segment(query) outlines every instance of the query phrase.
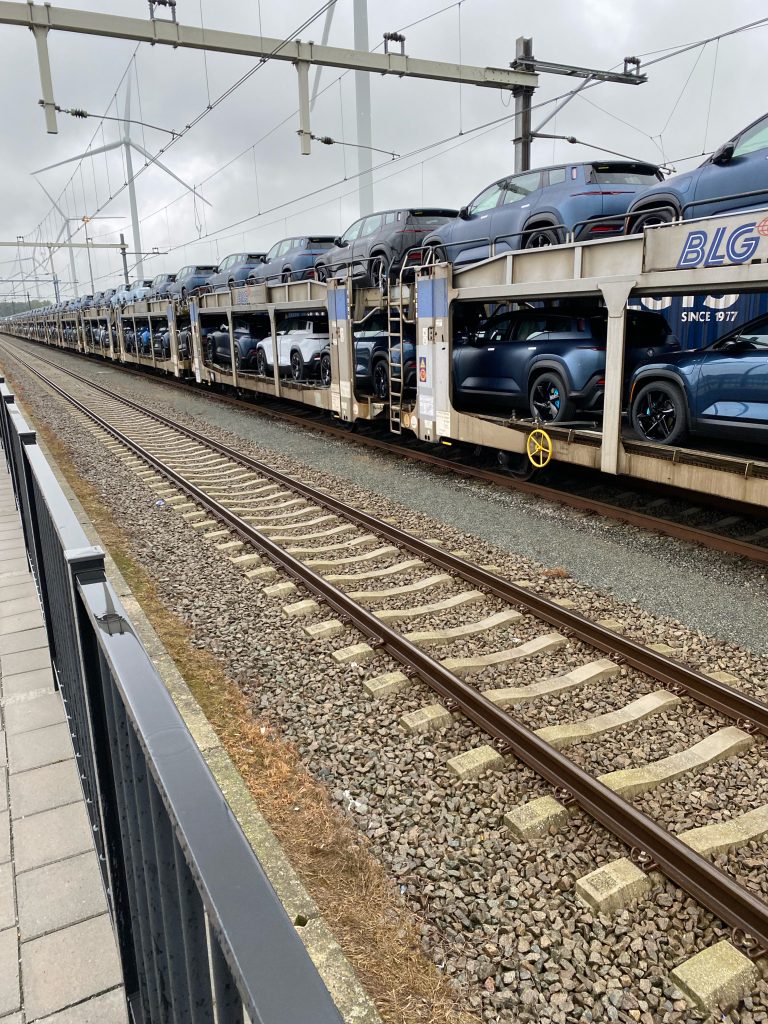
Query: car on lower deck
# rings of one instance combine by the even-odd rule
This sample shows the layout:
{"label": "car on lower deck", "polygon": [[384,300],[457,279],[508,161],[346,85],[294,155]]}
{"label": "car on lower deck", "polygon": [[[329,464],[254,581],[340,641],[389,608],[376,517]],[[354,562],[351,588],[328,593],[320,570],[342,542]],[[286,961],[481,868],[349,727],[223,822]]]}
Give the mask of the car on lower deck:
{"label": "car on lower deck", "polygon": [[[471,411],[507,413],[520,410],[538,421],[554,423],[571,420],[579,413],[601,411],[604,392],[607,336],[607,310],[597,307],[550,306],[494,313],[475,330],[455,331],[452,355],[453,395],[455,407]],[[679,350],[679,345],[662,314],[627,309],[625,343],[625,379],[644,360],[660,358]]]}
{"label": "car on lower deck", "polygon": [[232,343],[234,343],[234,357],[236,370],[246,372],[257,372],[257,345],[262,339],[270,337],[270,325],[268,316],[252,318],[246,323],[235,321],[231,340],[228,326],[225,322],[219,329],[209,330],[203,346],[205,361],[210,365],[218,364],[231,369],[232,361]]}
{"label": "car on lower deck", "polygon": [[[328,317],[326,313],[313,311],[284,317],[278,326],[276,334],[277,354],[280,376],[289,376],[297,382],[310,379],[319,379],[322,352],[329,341]],[[256,354],[257,372],[263,376],[271,375],[273,371],[273,350],[271,334],[258,341]]]}
{"label": "car on lower deck", "polygon": [[318,280],[324,281],[344,271],[361,283],[383,288],[396,276],[405,264],[414,268],[422,263],[421,243],[425,236],[456,216],[456,210],[411,208],[379,212],[357,220],[335,242],[334,246],[316,260],[315,269]]}
{"label": "car on lower deck", "polygon": [[315,260],[334,246],[334,236],[299,236],[280,240],[267,252],[248,274],[247,284],[267,283],[274,284],[315,278]]}
{"label": "car on lower deck", "polygon": [[643,440],[666,445],[680,444],[689,434],[738,439],[768,444],[768,315],[763,315],[726,334],[705,348],[678,352],[666,358],[649,361],[635,370],[630,382],[629,416],[634,432]]}
{"label": "car on lower deck", "polygon": [[532,170],[500,179],[486,188],[451,220],[424,238],[425,262],[449,262],[458,266],[478,262],[503,252],[565,243],[567,233],[573,232],[577,240],[588,240],[622,234],[624,227],[623,216],[637,195],[662,180],[662,173],[656,165],[632,161],[591,161]]}
{"label": "car on lower deck", "polygon": [[647,227],[671,222],[677,218],[688,219],[714,216],[768,205],[768,115],[763,115],[721,146],[706,160],[693,170],[674,175],[638,195],[630,208],[627,229],[627,233],[640,233]]}
{"label": "car on lower deck", "polygon": [[[389,394],[389,372],[390,330],[396,331],[393,339],[397,347],[398,336],[401,332],[408,352],[415,349],[415,324],[404,323],[400,332],[395,326],[398,316],[397,307],[392,307],[392,323],[386,308],[380,307],[372,310],[361,320],[353,325],[353,333],[356,393],[372,395],[377,401],[387,401]],[[329,386],[332,378],[330,345],[326,345],[321,355],[320,378],[322,383]]]}

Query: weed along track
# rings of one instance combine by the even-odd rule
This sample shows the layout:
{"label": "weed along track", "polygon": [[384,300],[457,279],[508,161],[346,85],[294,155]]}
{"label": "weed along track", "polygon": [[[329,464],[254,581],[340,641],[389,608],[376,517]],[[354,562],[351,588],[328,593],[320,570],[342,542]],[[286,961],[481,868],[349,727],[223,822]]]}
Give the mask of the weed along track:
{"label": "weed along track", "polygon": [[[768,908],[756,886],[738,880],[738,871],[716,866],[711,857],[740,849],[768,834],[768,807],[755,794],[724,823],[686,829],[665,818],[663,799],[653,815],[642,805],[659,786],[680,779],[694,790],[699,772],[720,761],[726,773],[737,758],[762,759],[768,727],[768,706],[739,688],[737,678],[706,676],[657,649],[624,637],[610,621],[591,621],[574,611],[567,600],[557,603],[503,577],[493,565],[479,565],[432,539],[415,536],[328,493],[160,415],[58,366],[45,372],[10,348],[4,351],[90,421],[113,453],[140,475],[167,507],[282,608],[283,618],[300,623],[306,646],[332,644],[331,658],[339,673],[358,672],[359,684],[373,702],[413,694],[400,719],[402,743],[429,744],[469,721],[485,740],[453,755],[446,764],[457,789],[523,764],[537,777],[528,800],[500,807],[510,843],[534,844],[571,826],[576,808],[583,810],[627,847],[625,854],[582,876],[563,879],[596,914],[612,915],[653,889],[658,871],[734,931],[734,945],[710,955],[731,961],[744,995],[758,982],[754,962],[768,947]],[[675,980],[682,992],[692,991],[682,964]]]}

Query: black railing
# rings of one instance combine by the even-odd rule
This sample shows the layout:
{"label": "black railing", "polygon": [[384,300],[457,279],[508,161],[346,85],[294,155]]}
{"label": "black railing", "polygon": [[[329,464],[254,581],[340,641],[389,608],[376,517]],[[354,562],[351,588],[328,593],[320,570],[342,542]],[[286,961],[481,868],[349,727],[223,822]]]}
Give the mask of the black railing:
{"label": "black railing", "polygon": [[40,594],[56,682],[63,699],[122,964],[127,999],[135,1024],[340,1024],[341,1017],[194,740],[145,651],[105,573],[103,551],[91,545],[5,383],[0,383],[0,433],[20,512],[29,559]]}

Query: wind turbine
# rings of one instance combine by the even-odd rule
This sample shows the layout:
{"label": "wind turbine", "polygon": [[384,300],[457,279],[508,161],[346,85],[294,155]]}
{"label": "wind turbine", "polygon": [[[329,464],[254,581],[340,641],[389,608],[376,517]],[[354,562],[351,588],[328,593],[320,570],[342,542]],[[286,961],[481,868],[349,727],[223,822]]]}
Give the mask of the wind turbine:
{"label": "wind turbine", "polygon": [[87,151],[32,172],[35,175],[71,162],[98,155],[123,147],[125,160],[132,226],[136,276],[141,279],[144,275],[140,228],[132,161],[132,150],[138,152],[149,162],[157,166],[195,196],[210,206],[209,202],[197,194],[194,187],[190,186],[138,143],[132,139],[130,129],[131,79],[129,75],[126,85],[126,94],[122,136],[117,141]]}

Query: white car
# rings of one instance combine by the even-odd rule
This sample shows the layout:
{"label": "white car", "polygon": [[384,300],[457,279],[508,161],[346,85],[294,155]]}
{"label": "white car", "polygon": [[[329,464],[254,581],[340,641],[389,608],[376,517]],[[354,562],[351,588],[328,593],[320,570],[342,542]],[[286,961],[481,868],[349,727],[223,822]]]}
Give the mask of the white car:
{"label": "white car", "polygon": [[150,297],[152,289],[152,279],[136,280],[131,285],[131,297],[127,300],[130,302],[135,302],[147,300]]}
{"label": "white car", "polygon": [[119,286],[109,300],[111,305],[113,308],[122,307],[131,301],[132,285],[126,285],[124,284]]}
{"label": "white car", "polygon": [[[280,375],[291,376],[293,380],[318,379],[320,375],[321,352],[329,343],[328,318],[307,313],[283,323],[276,336]],[[267,376],[273,374],[272,359],[272,338],[268,337],[257,342],[256,353],[257,374]]]}

